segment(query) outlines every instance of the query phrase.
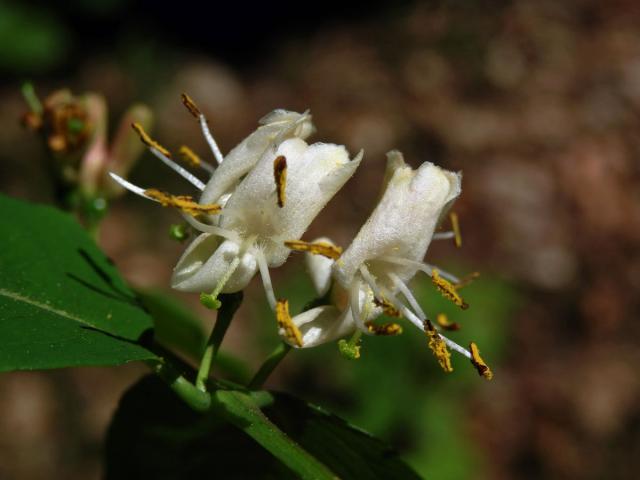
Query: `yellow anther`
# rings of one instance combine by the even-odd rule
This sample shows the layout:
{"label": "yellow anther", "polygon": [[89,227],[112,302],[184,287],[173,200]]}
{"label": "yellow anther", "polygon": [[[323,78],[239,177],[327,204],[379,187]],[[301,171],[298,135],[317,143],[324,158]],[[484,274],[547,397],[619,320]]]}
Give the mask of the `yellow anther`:
{"label": "yellow anther", "polygon": [[199,204],[193,200],[191,196],[179,196],[173,195],[154,189],[148,189],[143,193],[148,197],[156,200],[164,206],[177,208],[177,209],[193,216],[201,214],[218,214],[221,210],[221,206],[217,204]]}
{"label": "yellow anther", "polygon": [[456,322],[450,322],[448,318],[444,313],[439,313],[436,318],[436,321],[440,327],[446,330],[451,331],[456,331],[460,329],[460,325]]}
{"label": "yellow anther", "polygon": [[455,289],[457,290],[467,286],[480,276],[480,272],[472,272],[471,274],[467,275],[461,279],[458,283],[455,284]]}
{"label": "yellow anther", "polygon": [[394,336],[402,334],[403,331],[401,326],[396,323],[375,324],[372,322],[367,322],[366,325],[369,332],[375,335],[382,336]]}
{"label": "yellow anther", "polygon": [[194,167],[199,167],[201,164],[201,160],[198,155],[194,152],[187,146],[184,145],[180,147],[179,152],[184,162]]}
{"label": "yellow anther", "polygon": [[303,346],[302,336],[300,331],[293,321],[289,313],[289,307],[288,300],[278,300],[275,307],[277,323],[282,335],[291,343],[293,343],[299,347]]}
{"label": "yellow anther", "polygon": [[470,350],[472,357],[471,362],[481,376],[490,381],[493,377],[493,374],[491,370],[480,356],[478,347],[474,342],[470,342]]}
{"label": "yellow anther", "polygon": [[277,202],[278,205],[281,209],[284,205],[286,200],[286,189],[287,167],[287,162],[285,156],[279,155],[274,161],[273,167],[274,173],[274,178],[276,186]]}
{"label": "yellow anther", "polygon": [[139,135],[142,142],[149,147],[157,150],[166,156],[171,158],[171,153],[164,147],[156,141],[149,136],[144,129],[141,124],[137,123],[132,123],[132,127]]}
{"label": "yellow anther", "polygon": [[190,96],[185,93],[182,93],[181,96],[182,101],[184,105],[194,117],[198,119],[202,114],[201,113],[201,112],[195,103],[191,98]]}
{"label": "yellow anther", "polygon": [[452,227],[454,234],[454,242],[456,247],[460,248],[462,244],[462,240],[458,216],[455,212],[451,212],[449,215]]}
{"label": "yellow anther", "polygon": [[402,316],[401,312],[390,302],[383,298],[374,298],[373,302],[377,306],[382,308],[384,313],[388,316],[397,318],[401,318]]}
{"label": "yellow anther", "polygon": [[308,252],[314,254],[324,256],[331,259],[336,260],[339,258],[342,253],[342,248],[326,242],[319,242],[311,243],[298,240],[284,241],[285,246],[292,250]]}
{"label": "yellow anther", "polygon": [[453,372],[452,364],[450,359],[451,355],[445,343],[440,336],[433,325],[427,318],[424,323],[425,331],[429,341],[428,346],[432,351],[442,369],[447,373]]}
{"label": "yellow anther", "polygon": [[463,301],[463,300],[457,292],[455,286],[444,278],[440,277],[439,273],[437,269],[432,269],[432,281],[435,286],[440,293],[446,298],[450,300],[455,304],[461,308],[466,309],[468,308],[468,304]]}

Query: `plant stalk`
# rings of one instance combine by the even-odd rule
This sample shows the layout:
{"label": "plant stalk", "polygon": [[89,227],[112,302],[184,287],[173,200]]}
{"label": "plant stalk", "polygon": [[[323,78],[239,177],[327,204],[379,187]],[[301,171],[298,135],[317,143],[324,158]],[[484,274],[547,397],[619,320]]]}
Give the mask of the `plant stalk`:
{"label": "plant stalk", "polygon": [[212,333],[208,340],[199,368],[196,379],[196,388],[204,393],[207,389],[207,381],[215,358],[235,313],[240,306],[243,296],[242,292],[220,295],[221,304]]}
{"label": "plant stalk", "polygon": [[285,342],[281,342],[267,358],[247,386],[251,390],[256,390],[262,387],[264,383],[275,369],[286,356],[288,354],[292,347]]}

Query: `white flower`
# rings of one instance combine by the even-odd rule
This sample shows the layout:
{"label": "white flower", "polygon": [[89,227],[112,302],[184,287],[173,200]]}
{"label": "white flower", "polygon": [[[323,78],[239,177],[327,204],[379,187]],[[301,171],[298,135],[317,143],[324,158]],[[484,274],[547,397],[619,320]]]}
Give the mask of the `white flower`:
{"label": "white flower", "polygon": [[189,149],[185,149],[191,161],[213,174],[207,185],[171,159],[169,151],[150,138],[140,127],[134,126],[152,153],[203,192],[198,204],[189,197],[177,197],[153,190],[142,189],[112,174],[117,183],[142,196],[181,210],[186,221],[201,233],[189,246],[174,269],[171,285],[178,290],[192,292],[212,292],[212,296],[239,291],[260,271],[270,305],[274,308],[276,303],[267,268],[281,266],[291,251],[284,246],[284,241],[302,235],[317,214],[350,177],[360,163],[362,152],[351,162],[345,147],[320,143],[309,145],[303,140],[314,131],[309,112],[301,114],[278,109],[263,118],[260,127],[223,158],[203,116],[190,98],[184,95],[182,102],[197,119],[219,165],[217,169],[196,157]]}
{"label": "white flower", "polygon": [[[392,291],[396,289],[396,277],[406,283],[419,269],[410,262],[421,262],[432,239],[435,229],[443,215],[460,193],[461,174],[444,170],[426,161],[416,171],[406,164],[400,152],[393,151],[388,154],[387,170],[381,199],[371,215],[349,247],[342,255],[333,267],[335,279],[346,289],[350,289],[359,282],[367,283],[362,273],[365,268],[376,281],[378,288]],[[411,263],[390,261],[393,259],[407,260]]]}
{"label": "white flower", "polygon": [[[275,150],[268,150],[251,171],[239,184],[229,198],[215,226],[206,225],[191,218],[190,223],[196,228],[203,232],[189,247],[175,268],[171,286],[179,290],[197,292],[215,290],[221,280],[228,272],[233,271],[220,291],[228,293],[243,289],[259,268],[271,306],[275,306],[275,297],[272,291],[268,273],[268,267],[278,267],[284,263],[291,250],[284,245],[285,240],[300,237],[318,213],[350,177],[360,163],[362,153],[351,162],[345,147],[331,144],[309,144],[300,139],[295,138],[283,141]],[[285,157],[287,169],[286,201],[282,207],[278,206],[276,185],[274,181],[274,161],[280,157]]]}
{"label": "white flower", "polygon": [[[393,315],[402,315],[428,334],[431,346],[445,370],[451,369],[445,344],[471,359],[471,353],[436,332],[407,285],[419,270],[433,276],[434,282],[447,296],[456,295],[455,288],[444,277],[457,281],[453,276],[437,271],[431,266],[422,262],[437,226],[461,191],[461,174],[444,170],[426,161],[416,171],[407,165],[398,151],[388,153],[388,161],[382,195],[376,207],[351,244],[337,260],[319,257],[307,252],[307,265],[319,297],[326,295],[328,305],[318,306],[293,317],[292,322],[298,329],[300,342],[293,342],[291,338],[284,339],[297,347],[309,347],[337,339],[355,331],[370,334],[395,334],[400,332],[400,327],[394,324],[376,325],[371,322],[383,312]],[[402,294],[409,306],[400,301],[397,294]],[[358,333],[352,346],[356,346],[360,333]],[[332,279],[334,285],[328,289]],[[460,300],[460,306],[467,306]]]}

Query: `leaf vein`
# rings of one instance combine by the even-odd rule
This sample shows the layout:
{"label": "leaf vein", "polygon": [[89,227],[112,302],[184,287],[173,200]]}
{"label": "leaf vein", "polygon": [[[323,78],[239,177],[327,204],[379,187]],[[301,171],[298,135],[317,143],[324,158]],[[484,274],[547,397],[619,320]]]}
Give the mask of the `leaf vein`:
{"label": "leaf vein", "polygon": [[3,296],[17,302],[22,302],[60,316],[77,322],[96,329],[102,331],[103,329],[89,322],[84,319],[64,310],[59,309],[47,304],[25,296],[19,293],[0,288],[0,296]]}

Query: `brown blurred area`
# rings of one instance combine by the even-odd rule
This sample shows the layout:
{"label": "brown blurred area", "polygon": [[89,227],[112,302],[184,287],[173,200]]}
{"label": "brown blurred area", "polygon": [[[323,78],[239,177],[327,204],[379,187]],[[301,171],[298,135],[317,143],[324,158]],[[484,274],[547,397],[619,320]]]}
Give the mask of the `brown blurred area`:
{"label": "brown blurred area", "polygon": [[[466,399],[468,434],[478,444],[487,469],[473,478],[633,479],[640,468],[640,91],[640,5],[632,1],[529,1],[515,2],[447,2],[436,5],[420,3],[358,21],[335,22],[302,39],[284,38],[270,54],[246,68],[233,67],[203,55],[185,54],[172,67],[157,74],[161,79],[147,98],[159,120],[153,134],[172,150],[185,142],[203,155],[208,152],[195,123],[179,102],[180,93],[187,90],[206,114],[223,150],[228,150],[253,129],[258,118],[274,108],[310,109],[319,132],[312,139],[346,144],[352,154],[364,147],[365,161],[357,174],[316,221],[306,236],[327,235],[346,246],[373,206],[383,170],[385,152],[397,147],[414,166],[426,160],[464,172],[463,194],[457,206],[464,233],[464,249],[454,252],[466,265],[501,276],[516,285],[522,300],[510,323],[507,350],[497,377]],[[145,370],[141,365],[112,369],[75,369],[70,371],[2,374],[0,387],[0,479],[100,478],[100,447],[104,432],[121,392]],[[132,284],[165,287],[182,248],[165,235],[175,216],[131,196],[115,201],[102,229],[101,244]],[[41,146],[16,122],[25,109],[16,87],[5,85],[0,92],[1,191],[37,201],[47,201],[46,176],[36,159],[43,156]],[[65,85],[104,93],[113,112],[121,112],[143,88],[117,62],[104,57],[87,60],[73,76],[38,84],[42,92]],[[147,155],[132,174],[134,182],[189,194],[188,186]],[[261,356],[251,357],[250,318],[242,318],[229,334],[228,343],[257,363]],[[289,362],[274,384],[284,388],[294,362]],[[452,249],[437,245],[438,255],[453,255]],[[248,296],[263,299],[256,284]],[[287,271],[275,273],[275,284]],[[184,296],[197,309],[196,299]]]}

